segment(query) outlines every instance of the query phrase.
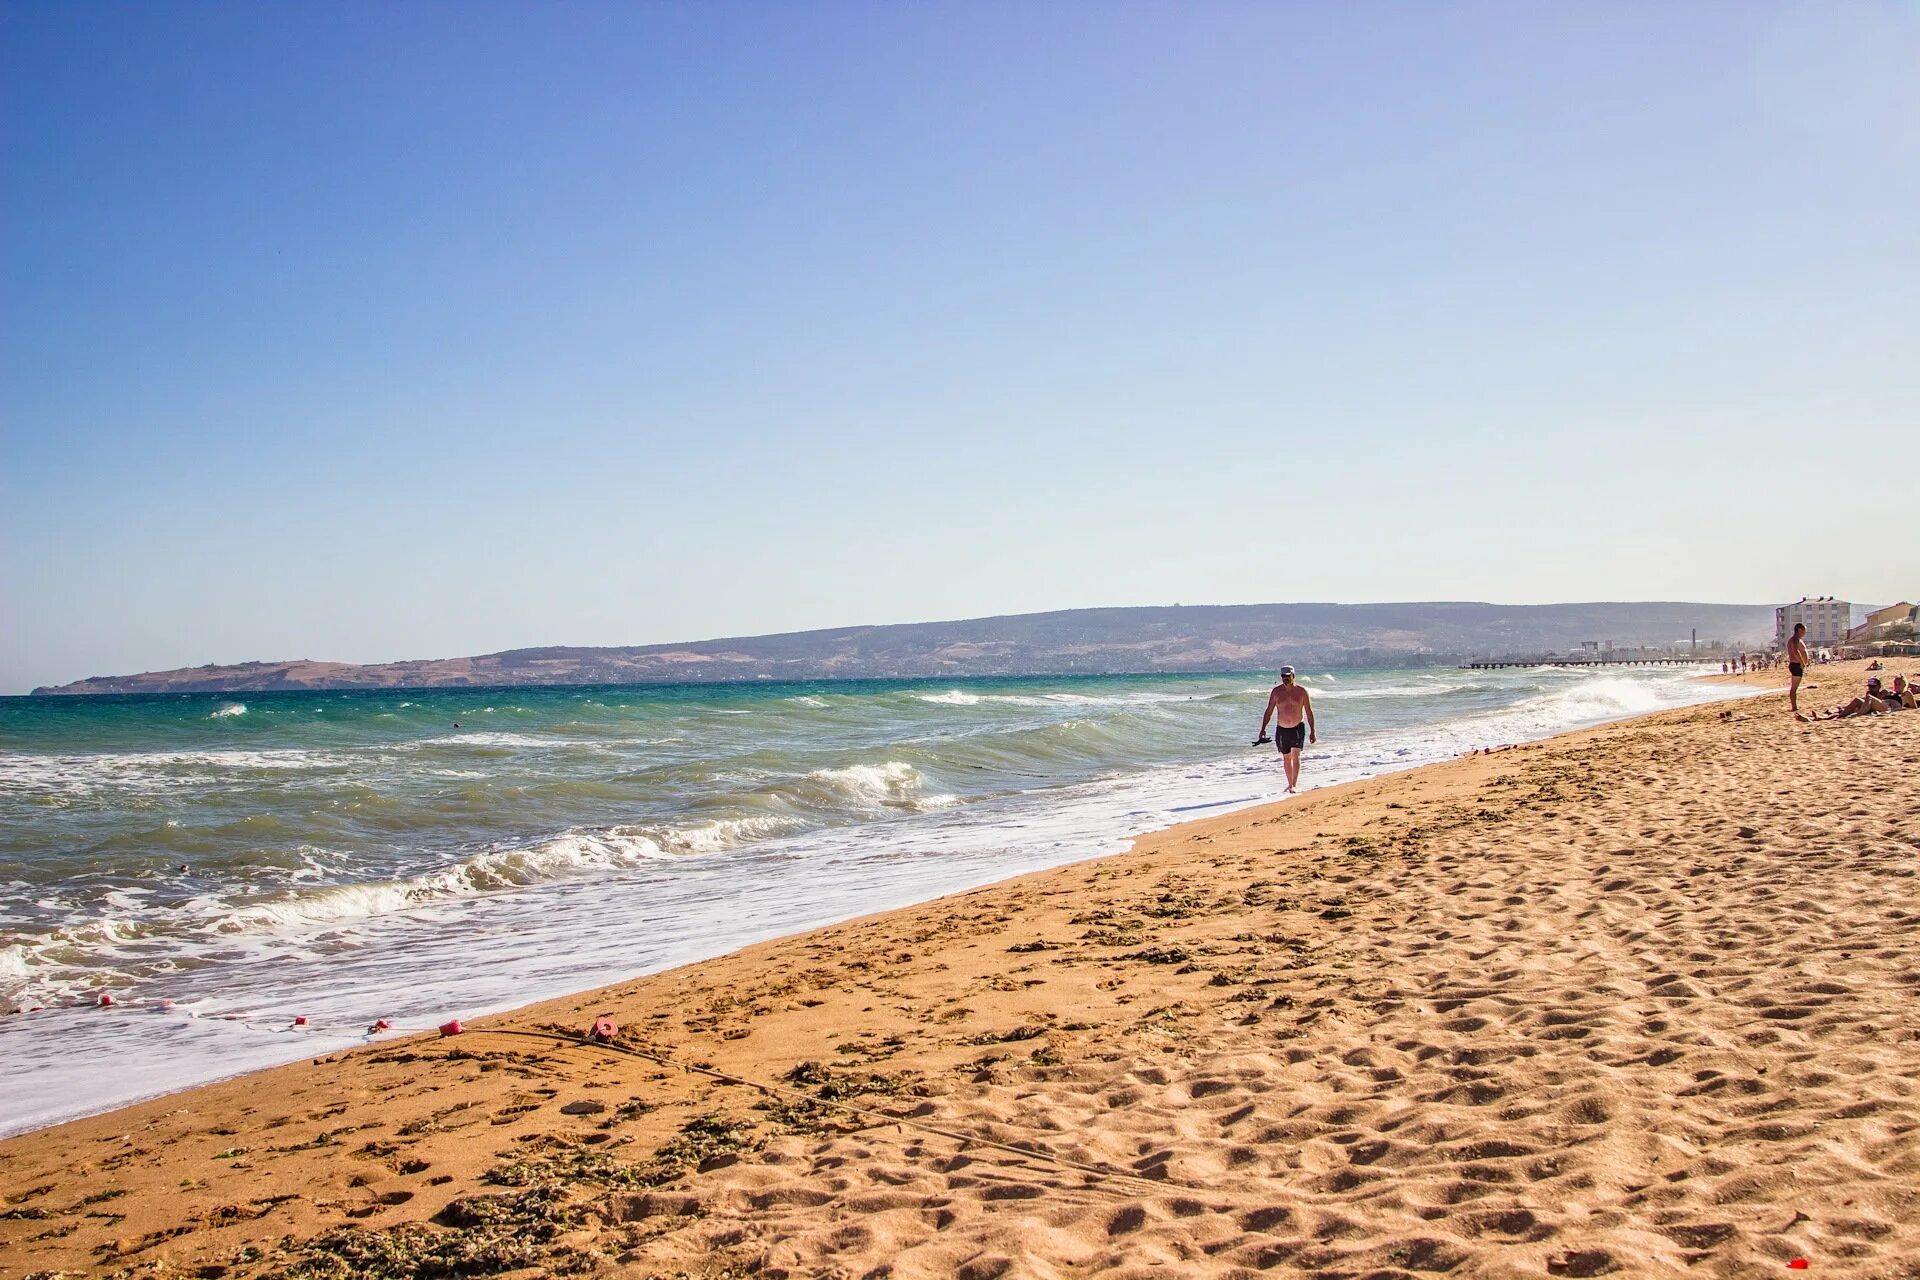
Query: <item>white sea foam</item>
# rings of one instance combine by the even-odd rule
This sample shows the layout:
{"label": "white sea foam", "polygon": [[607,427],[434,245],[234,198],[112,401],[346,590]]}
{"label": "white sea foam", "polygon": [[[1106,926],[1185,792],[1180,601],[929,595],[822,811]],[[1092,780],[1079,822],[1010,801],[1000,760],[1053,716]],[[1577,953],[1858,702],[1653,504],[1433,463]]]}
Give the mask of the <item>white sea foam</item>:
{"label": "white sea foam", "polygon": [[982,700],[978,695],[970,694],[957,689],[953,689],[939,694],[927,695],[917,695],[919,701],[935,704],[948,705],[978,705]]}
{"label": "white sea foam", "polygon": [[796,819],[768,815],[733,819],[720,819],[691,825],[662,829],[628,828],[633,836],[654,840],[665,853],[673,855],[712,853],[791,833],[801,825]]}
{"label": "white sea foam", "polygon": [[824,708],[829,705],[824,698],[810,695],[797,695],[786,699],[791,703],[812,708]]}
{"label": "white sea foam", "polygon": [[1537,708],[1552,716],[1574,721],[1598,720],[1645,713],[1675,704],[1671,698],[1662,696],[1662,688],[1647,681],[1615,676],[1599,676],[1586,679],[1568,688],[1551,692],[1523,703],[1515,710],[1522,711]]}
{"label": "white sea foam", "polygon": [[1090,706],[1111,706],[1115,707],[1183,702],[1196,700],[1195,695],[1133,692],[1110,695],[1093,695],[1071,692],[1057,692],[1033,695],[1019,694],[975,694],[955,689],[932,695],[916,695],[918,700],[933,704],[963,706],[986,704],[1027,707]]}
{"label": "white sea foam", "polygon": [[105,789],[152,791],[227,781],[248,772],[332,771],[351,768],[360,761],[340,752],[288,749],[154,752],[125,752],[61,755],[0,752],[0,792],[12,790],[84,794]]}
{"label": "white sea foam", "polygon": [[214,719],[235,717],[247,714],[248,709],[245,704],[234,703],[221,706],[210,713],[209,717]]}
{"label": "white sea foam", "polygon": [[546,748],[568,746],[591,746],[595,743],[509,732],[479,731],[463,731],[421,740],[417,743],[404,745],[451,745],[473,747],[533,747]]}
{"label": "white sea foam", "polygon": [[1762,692],[1758,689],[1705,685],[1683,670],[1677,673],[1634,675],[1553,673],[1542,677],[1549,682],[1567,678],[1571,683],[1547,688],[1512,705],[1420,731],[1418,740],[1453,744],[1464,749],[1542,738],[1571,729],[1690,704],[1739,698]]}
{"label": "white sea foam", "polygon": [[15,1007],[31,1002],[43,1002],[30,996],[25,981],[41,977],[45,970],[59,970],[91,980],[127,945],[137,943],[153,934],[154,925],[113,918],[101,918],[82,924],[22,935],[0,948],[0,1003]]}
{"label": "white sea foam", "polygon": [[923,795],[924,777],[917,768],[906,762],[889,760],[880,765],[860,764],[839,768],[816,770],[806,776],[810,779],[825,784],[838,795],[862,806],[920,811],[949,807],[960,802],[957,797],[949,795]]}
{"label": "white sea foam", "polygon": [[[429,872],[405,878],[303,888],[265,900],[237,902],[206,895],[143,919],[111,917],[25,935],[0,948],[0,1004],[18,1008],[80,993],[98,985],[108,971],[104,966],[130,945],[196,948],[203,940],[273,935],[291,937],[320,926],[335,928],[438,903],[600,873],[616,872],[685,856],[712,853],[792,833],[803,824],[793,817],[763,815],[688,823],[571,829],[533,845],[486,851]],[[114,891],[104,900],[123,909],[139,908],[126,891]],[[163,971],[173,963],[161,958],[147,967]]]}
{"label": "white sea foam", "polygon": [[1098,702],[1100,699],[1087,699],[1071,694],[1025,695],[1015,694],[976,694],[954,689],[939,694],[918,696],[918,700],[932,704],[958,706],[994,705],[1032,707],[1046,707],[1065,703]]}
{"label": "white sea foam", "polygon": [[1383,698],[1432,697],[1467,690],[1475,686],[1463,684],[1427,683],[1419,684],[1332,688],[1318,691],[1316,695],[1320,700],[1355,700]]}

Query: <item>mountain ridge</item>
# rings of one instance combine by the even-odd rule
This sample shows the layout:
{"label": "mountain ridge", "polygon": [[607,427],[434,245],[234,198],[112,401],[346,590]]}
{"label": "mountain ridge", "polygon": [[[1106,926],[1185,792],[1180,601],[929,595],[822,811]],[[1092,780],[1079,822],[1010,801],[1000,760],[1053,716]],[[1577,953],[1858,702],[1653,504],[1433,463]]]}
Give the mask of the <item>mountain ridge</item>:
{"label": "mountain ridge", "polygon": [[752,679],[812,679],[1237,670],[1270,667],[1285,661],[1338,666],[1430,665],[1453,658],[1562,652],[1591,639],[1627,648],[1685,644],[1695,628],[1703,642],[1753,643],[1771,635],[1772,607],[1684,602],[1590,602],[1529,605],[1433,601],[1360,604],[1313,602],[1230,605],[1122,606],[915,623],[873,624],[638,646],[539,646],[466,657],[355,664],[305,659],[218,664],[86,679],[33,689],[34,695],[509,686],[533,684],[684,683]]}

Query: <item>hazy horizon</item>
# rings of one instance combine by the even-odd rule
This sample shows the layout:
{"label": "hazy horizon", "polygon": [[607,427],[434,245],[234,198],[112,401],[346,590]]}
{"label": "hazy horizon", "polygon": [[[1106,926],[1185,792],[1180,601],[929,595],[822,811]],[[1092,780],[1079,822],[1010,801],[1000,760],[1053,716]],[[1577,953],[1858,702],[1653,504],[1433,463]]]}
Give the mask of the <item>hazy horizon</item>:
{"label": "hazy horizon", "polygon": [[[744,646],[750,651],[767,641],[783,641],[816,636],[837,637],[866,632],[915,633],[928,629],[976,627],[1001,621],[1010,625],[990,635],[1057,660],[1059,651],[1047,653],[1048,642],[1084,649],[1086,658],[1098,658],[1102,644],[1120,643],[1138,651],[1139,667],[1099,666],[1096,672],[1107,674],[1223,670],[1218,664],[1166,667],[1156,665],[1140,642],[1151,640],[1157,643],[1183,636],[1224,638],[1249,632],[1263,636],[1265,619],[1241,617],[1227,623],[1198,624],[1193,631],[1165,631],[1166,623],[1145,617],[1132,621],[1133,629],[1120,625],[1127,639],[1120,642],[1112,632],[1119,620],[1109,618],[1097,625],[1093,616],[1113,614],[1276,610],[1299,611],[1274,621],[1282,628],[1262,643],[1281,643],[1289,652],[1309,661],[1326,661],[1323,641],[1330,624],[1320,611],[1432,610],[1422,621],[1431,629],[1474,625],[1473,621],[1443,612],[1464,609],[1551,611],[1564,616],[1534,621],[1561,631],[1578,624],[1581,639],[1617,640],[1626,648],[1686,642],[1683,630],[1694,629],[1701,644],[1756,642],[1770,624],[1764,616],[1771,607],[1764,604],[1691,601],[1564,601],[1529,604],[1477,601],[1378,601],[1372,602],[1280,601],[1232,603],[1198,601],[1144,606],[1106,606],[960,618],[847,623],[800,631],[701,637],[677,637],[671,640],[606,646],[574,646],[561,641],[499,652],[524,652],[674,649],[684,646],[691,650],[721,644]],[[95,672],[35,687],[53,688],[92,679],[236,667],[257,663],[272,667],[283,663],[340,662],[325,655],[305,654],[242,658],[123,672]],[[1379,656],[1410,658],[1415,652],[1480,653],[1484,655],[1559,652],[1564,647],[1538,639],[1511,640],[1505,648],[1489,649],[1494,637],[1480,636],[1481,643],[1441,643],[1413,649],[1384,649]],[[786,680],[918,678],[989,678],[1014,673],[1001,666],[978,670],[960,668],[911,672],[779,675],[772,678]],[[1383,627],[1397,631],[1416,625],[1413,618],[1375,616],[1344,621],[1333,630],[1345,644],[1367,646],[1367,636],[1354,629]],[[1678,608],[1718,611],[1748,610],[1757,615],[1745,632],[1725,624],[1725,615],[1658,619],[1657,613]],[[495,657],[497,653],[469,653],[428,655],[412,654],[350,665],[371,667]],[[1647,611],[1637,618],[1581,621],[1563,615],[1590,609]],[[744,668],[744,674],[709,673],[684,677],[695,683],[769,678]],[[471,671],[475,684],[503,688],[523,681],[494,679],[498,672]],[[1034,628],[1033,620],[1059,617],[1069,629],[1064,637]],[[892,640],[895,654],[915,651],[927,637],[900,635]],[[1041,665],[1023,673],[1041,676],[1063,673],[1058,665]],[[971,643],[974,638],[963,632],[947,635],[941,643]],[[637,675],[627,682],[645,684],[678,677]],[[561,679],[559,683],[607,683],[603,675],[588,679]],[[1258,670],[1274,664],[1256,662],[1237,669]],[[1407,665],[1403,662],[1382,661],[1382,669]],[[811,655],[818,659],[831,651],[820,648]],[[1852,610],[1856,618],[1864,611],[1857,602]],[[787,645],[781,652],[796,656]],[[1666,627],[1657,638],[1652,633]]]}
{"label": "hazy horizon", "polygon": [[[1900,600],[1920,591],[1912,470],[1895,465],[1920,419],[1912,311],[1920,273],[1920,9],[1893,2],[1388,6],[767,6],[283,7],[162,0],[145,6],[13,5],[0,10],[0,273],[0,690],[205,663],[302,657],[359,663],[550,645],[623,645],[1093,607],[1265,600]],[[1798,459],[1841,440],[1859,456],[1844,486],[1808,484]]]}
{"label": "hazy horizon", "polygon": [[[1610,604],[1623,606],[1674,604],[1766,609],[1792,601],[1785,599],[1774,602],[1687,600],[1409,600],[1359,601],[1162,601],[1133,604],[1098,604],[1007,613],[984,613],[925,618],[843,621],[777,631],[755,631],[716,635],[677,635],[645,639],[581,643],[563,639],[550,639],[486,650],[472,648],[442,653],[394,653],[383,656],[348,658],[322,653],[282,653],[206,658],[167,664],[65,675],[16,689],[0,688],[0,696],[29,692],[31,688],[69,683],[92,676],[134,674],[210,666],[242,665],[251,662],[316,661],[374,665],[411,661],[435,661],[528,649],[557,648],[640,648],[865,628],[932,625],[1050,614],[1122,609],[1335,606],[1400,606],[1480,604],[1496,607],[1529,608]],[[1864,611],[1893,602],[1894,596],[1849,601],[1855,622]]]}

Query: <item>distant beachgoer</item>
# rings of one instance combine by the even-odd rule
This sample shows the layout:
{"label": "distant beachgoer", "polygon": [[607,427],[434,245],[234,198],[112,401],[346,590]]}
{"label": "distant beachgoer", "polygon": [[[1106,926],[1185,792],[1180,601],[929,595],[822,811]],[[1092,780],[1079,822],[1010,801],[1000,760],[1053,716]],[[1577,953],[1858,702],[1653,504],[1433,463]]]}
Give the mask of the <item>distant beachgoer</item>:
{"label": "distant beachgoer", "polygon": [[1806,630],[1805,623],[1796,623],[1787,646],[1788,669],[1790,674],[1789,697],[1791,711],[1795,718],[1803,721],[1807,718],[1799,710],[1797,696],[1807,666],[1810,660],[1804,638]]}
{"label": "distant beachgoer", "polygon": [[1272,689],[1262,719],[1256,745],[1268,742],[1268,722],[1275,721],[1273,740],[1282,759],[1289,794],[1296,792],[1301,765],[1301,755],[1304,745],[1317,742],[1317,731],[1310,697],[1306,689],[1298,685],[1293,666],[1282,666],[1281,682]]}

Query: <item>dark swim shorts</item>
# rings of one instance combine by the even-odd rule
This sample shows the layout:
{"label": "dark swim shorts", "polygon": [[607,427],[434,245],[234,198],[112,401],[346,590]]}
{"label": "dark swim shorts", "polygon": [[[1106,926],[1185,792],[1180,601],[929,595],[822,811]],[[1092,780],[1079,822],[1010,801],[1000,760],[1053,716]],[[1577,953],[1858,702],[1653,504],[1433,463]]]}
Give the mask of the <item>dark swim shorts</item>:
{"label": "dark swim shorts", "polygon": [[1802,677],[1804,674],[1804,668],[1803,664],[1796,662],[1791,662],[1789,666],[1790,675],[1794,677]]}
{"label": "dark swim shorts", "polygon": [[1277,751],[1281,754],[1304,749],[1307,729],[1304,723],[1293,727],[1277,726],[1275,732],[1275,743]]}

